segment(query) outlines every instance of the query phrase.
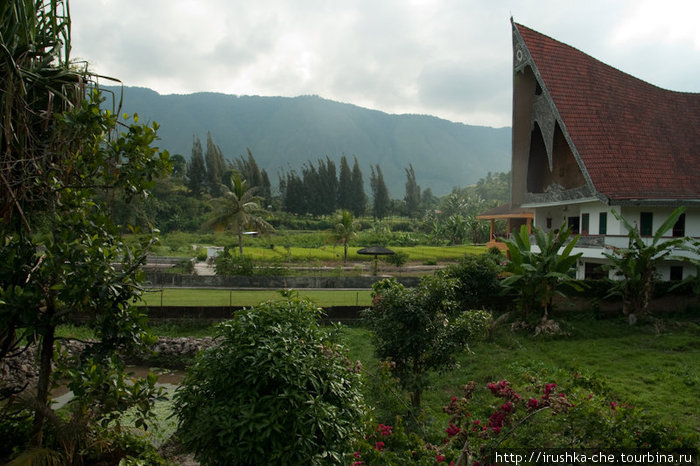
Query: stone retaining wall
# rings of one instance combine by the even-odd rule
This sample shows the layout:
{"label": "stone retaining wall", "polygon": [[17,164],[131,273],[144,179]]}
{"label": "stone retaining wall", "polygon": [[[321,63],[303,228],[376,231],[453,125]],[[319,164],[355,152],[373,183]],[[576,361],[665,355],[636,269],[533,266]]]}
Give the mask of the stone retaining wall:
{"label": "stone retaining wall", "polygon": [[[20,354],[0,361],[0,389],[12,389],[25,387],[30,390],[36,385],[38,378],[37,355],[37,346],[33,345]],[[139,362],[154,357],[158,357],[160,361],[186,359],[192,359],[199,351],[213,346],[216,342],[210,337],[197,338],[187,337],[172,338],[160,337],[152,348],[153,353],[144,353],[137,356],[135,361],[129,362]],[[61,340],[61,347],[72,355],[83,351],[85,343],[72,340]]]}

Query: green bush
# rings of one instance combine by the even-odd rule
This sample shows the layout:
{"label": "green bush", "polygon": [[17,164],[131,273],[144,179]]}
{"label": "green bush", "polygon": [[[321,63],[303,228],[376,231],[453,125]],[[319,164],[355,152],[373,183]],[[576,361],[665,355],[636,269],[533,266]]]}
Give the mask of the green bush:
{"label": "green bush", "polygon": [[239,255],[235,248],[225,247],[224,251],[215,258],[215,271],[217,275],[232,276],[254,276],[255,268],[252,257],[243,255]]}
{"label": "green bush", "polygon": [[403,251],[397,251],[395,254],[387,256],[383,259],[388,263],[394,265],[398,268],[404,265],[408,260],[409,254]]}
{"label": "green bush", "polygon": [[485,334],[490,315],[484,311],[464,311],[453,298],[457,280],[447,277],[440,272],[432,276],[424,276],[416,288],[406,288],[394,279],[385,279],[373,284],[373,306],[362,312],[363,321],[372,329],[376,356],[382,359],[390,358],[395,365],[392,370],[404,388],[411,393],[411,401],[414,408],[420,408],[422,392],[429,386],[429,372],[453,369],[458,354],[465,350],[468,342]]}
{"label": "green bush", "polygon": [[200,248],[197,250],[196,259],[197,261],[202,262],[206,261],[208,257],[207,250],[206,248]]}
{"label": "green bush", "polygon": [[500,284],[498,278],[501,268],[496,261],[497,257],[490,253],[479,255],[466,255],[455,265],[450,266],[447,270],[448,276],[458,279],[459,283],[455,290],[456,298],[461,304],[464,309],[479,308],[485,308],[500,292]]}
{"label": "green bush", "polygon": [[353,440],[362,427],[363,402],[359,389],[359,371],[345,358],[343,348],[335,343],[334,335],[322,330],[317,322],[321,311],[308,300],[290,299],[283,301],[270,301],[237,313],[233,319],[218,325],[220,345],[201,354],[190,369],[175,396],[175,410],[178,420],[180,439],[201,464],[348,464]]}

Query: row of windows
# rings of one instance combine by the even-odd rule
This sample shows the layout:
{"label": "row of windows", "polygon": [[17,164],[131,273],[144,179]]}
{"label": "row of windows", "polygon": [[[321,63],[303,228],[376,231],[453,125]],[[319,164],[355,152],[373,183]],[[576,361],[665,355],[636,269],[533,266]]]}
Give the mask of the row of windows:
{"label": "row of windows", "polygon": [[[568,226],[574,234],[582,233],[585,234],[590,234],[589,228],[590,224],[590,214],[584,213],[580,216],[568,217],[567,222]],[[653,236],[653,212],[641,212],[639,219],[639,230],[641,236]],[[685,236],[685,214],[682,214],[674,225],[672,232],[672,237],[681,237]],[[607,234],[607,212],[599,212],[598,234],[603,235]],[[552,219],[547,217],[547,228],[552,228]]]}

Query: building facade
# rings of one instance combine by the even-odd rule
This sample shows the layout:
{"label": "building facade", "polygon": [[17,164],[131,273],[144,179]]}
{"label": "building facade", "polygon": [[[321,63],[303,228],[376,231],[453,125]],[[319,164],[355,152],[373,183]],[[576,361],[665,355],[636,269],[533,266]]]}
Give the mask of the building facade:
{"label": "building facade", "polygon": [[[512,23],[513,45],[513,120],[511,209],[532,212],[534,227],[549,231],[566,225],[581,236],[573,253],[583,253],[577,269],[577,278],[599,278],[604,273],[600,267],[606,260],[603,253],[613,247],[628,247],[627,230],[614,213],[621,215],[649,241],[658,228],[676,207],[684,206],[687,210],[667,237],[700,237],[700,94],[669,91],[652,85],[603,63],[576,49],[516,23]],[[669,260],[658,271],[662,280],[678,280],[696,273],[695,267],[685,262]],[[689,254],[680,250],[673,254],[680,256]]]}

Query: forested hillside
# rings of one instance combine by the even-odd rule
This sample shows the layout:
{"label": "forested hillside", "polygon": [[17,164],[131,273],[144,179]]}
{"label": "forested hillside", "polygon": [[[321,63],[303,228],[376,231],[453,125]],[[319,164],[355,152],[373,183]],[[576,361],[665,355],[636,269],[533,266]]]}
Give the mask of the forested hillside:
{"label": "forested hillside", "polygon": [[142,121],[157,121],[160,125],[160,147],[190,158],[193,136],[205,137],[208,131],[230,161],[246,153],[246,148],[250,148],[261,168],[269,172],[274,188],[281,173],[327,156],[336,161],[343,155],[357,158],[363,171],[369,172],[371,166],[381,165],[391,197],[403,197],[405,181],[405,169],[411,164],[415,170],[416,180],[422,189],[429,188],[437,195],[447,194],[454,187],[474,184],[489,172],[509,171],[511,128],[495,128],[466,125],[423,115],[394,115],[311,96],[290,98],[278,97],[238,96],[210,93],[183,95],[161,95],[150,89],[127,87],[124,93],[124,112],[138,113]]}

